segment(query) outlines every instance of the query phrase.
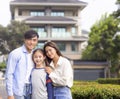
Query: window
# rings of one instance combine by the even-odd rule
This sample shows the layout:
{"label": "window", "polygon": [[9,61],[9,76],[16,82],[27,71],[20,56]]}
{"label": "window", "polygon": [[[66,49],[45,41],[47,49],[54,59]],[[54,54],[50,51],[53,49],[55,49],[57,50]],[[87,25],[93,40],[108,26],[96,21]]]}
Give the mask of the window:
{"label": "window", "polygon": [[65,43],[59,43],[61,42],[57,43],[56,43],[60,51],[65,51],[66,50]]}
{"label": "window", "polygon": [[51,14],[51,16],[64,16],[64,12],[62,11],[52,11]]}
{"label": "window", "polygon": [[71,31],[72,33],[72,35],[76,35],[76,31],[75,27],[72,27]]}
{"label": "window", "polygon": [[20,9],[18,14],[21,16],[22,15],[22,11]]}
{"label": "window", "polygon": [[43,27],[36,27],[32,29],[36,31],[37,31],[37,32],[40,38],[41,37],[46,37],[47,35],[46,31],[45,33],[45,28]]}
{"label": "window", "polygon": [[30,16],[44,16],[44,14],[45,16],[44,11],[31,11],[30,14]]}
{"label": "window", "polygon": [[67,35],[66,28],[64,27],[53,27],[52,30],[52,37],[67,37]]}
{"label": "window", "polygon": [[38,43],[37,46],[37,48],[39,48],[43,49],[44,43]]}
{"label": "window", "polygon": [[71,51],[77,51],[77,44],[75,42],[71,42]]}

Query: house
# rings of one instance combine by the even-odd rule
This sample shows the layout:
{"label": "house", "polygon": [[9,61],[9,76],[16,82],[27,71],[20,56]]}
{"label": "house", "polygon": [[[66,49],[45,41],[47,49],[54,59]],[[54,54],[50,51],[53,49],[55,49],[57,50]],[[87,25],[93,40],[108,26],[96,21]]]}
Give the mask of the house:
{"label": "house", "polygon": [[[76,60],[81,59],[81,54],[84,48],[84,44],[81,44],[88,40],[88,37],[83,35],[82,31],[81,30],[81,11],[88,5],[85,2],[77,0],[15,0],[10,2],[10,8],[11,12],[12,20],[21,21],[23,21],[33,29],[37,31],[39,35],[40,38],[39,39],[38,47],[43,47],[44,43],[47,41],[53,41],[56,43],[63,54],[63,55],[67,57],[73,61]],[[74,65],[73,63],[73,67],[74,69]]]}

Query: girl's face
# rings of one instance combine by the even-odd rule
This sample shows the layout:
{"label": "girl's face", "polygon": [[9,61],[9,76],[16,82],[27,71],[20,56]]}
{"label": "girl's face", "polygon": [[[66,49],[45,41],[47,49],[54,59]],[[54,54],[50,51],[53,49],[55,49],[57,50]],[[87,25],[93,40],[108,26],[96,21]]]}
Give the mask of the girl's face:
{"label": "girl's face", "polygon": [[42,52],[38,51],[36,51],[33,56],[33,60],[37,67],[38,66],[39,66],[43,64],[45,57]]}
{"label": "girl's face", "polygon": [[55,48],[48,46],[45,48],[46,54],[50,59],[53,59],[57,54]]}

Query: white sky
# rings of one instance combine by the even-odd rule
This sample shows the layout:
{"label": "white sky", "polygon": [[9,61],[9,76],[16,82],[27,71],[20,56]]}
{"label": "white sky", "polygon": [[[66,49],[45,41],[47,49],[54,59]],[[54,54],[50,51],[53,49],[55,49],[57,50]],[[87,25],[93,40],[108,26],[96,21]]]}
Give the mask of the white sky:
{"label": "white sky", "polygon": [[88,30],[89,31],[92,26],[95,22],[101,18],[101,16],[105,14],[105,13],[109,14],[116,10],[117,10],[117,5],[114,3],[118,0],[83,0],[81,1],[87,2],[88,2],[88,3],[87,7],[82,10],[81,14],[82,24],[81,22],[82,29]]}
{"label": "white sky", "polygon": [[[115,4],[116,0],[82,0],[80,1],[88,2],[88,4],[86,8],[85,7],[81,13],[81,17],[82,21],[81,19],[82,24],[81,22],[82,29],[88,30],[89,31],[91,26],[98,20],[102,17],[100,16],[103,15],[106,13],[108,13],[108,14],[112,12],[117,9],[117,6]],[[0,3],[0,24],[4,26],[7,26],[10,22],[11,16],[10,16],[9,1],[11,0],[1,0]]]}

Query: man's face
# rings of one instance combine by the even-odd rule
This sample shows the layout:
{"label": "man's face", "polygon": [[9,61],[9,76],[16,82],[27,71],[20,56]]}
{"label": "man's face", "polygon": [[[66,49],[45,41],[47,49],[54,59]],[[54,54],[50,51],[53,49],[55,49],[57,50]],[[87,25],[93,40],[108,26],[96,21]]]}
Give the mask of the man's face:
{"label": "man's face", "polygon": [[38,40],[37,36],[36,36],[30,39],[26,39],[24,40],[26,48],[28,52],[31,52],[34,47],[35,49],[36,44],[37,46]]}

